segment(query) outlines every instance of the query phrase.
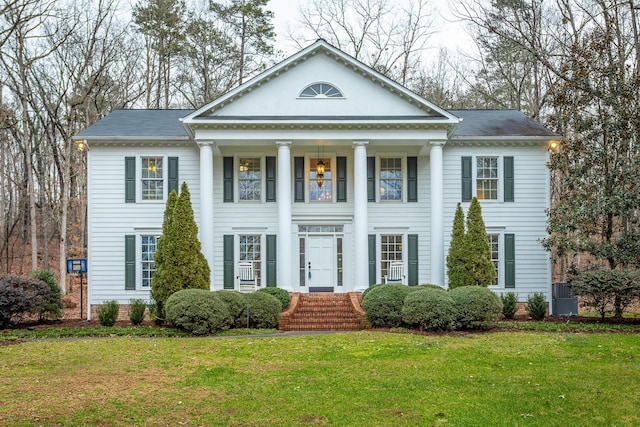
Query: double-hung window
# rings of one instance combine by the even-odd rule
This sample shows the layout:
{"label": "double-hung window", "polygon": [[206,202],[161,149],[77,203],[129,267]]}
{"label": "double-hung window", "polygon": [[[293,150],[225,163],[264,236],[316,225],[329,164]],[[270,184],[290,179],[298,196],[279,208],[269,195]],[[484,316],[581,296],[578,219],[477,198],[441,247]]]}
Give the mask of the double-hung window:
{"label": "double-hung window", "polygon": [[493,262],[496,273],[496,277],[494,281],[489,285],[494,286],[499,285],[500,267],[500,247],[499,242],[500,238],[500,234],[494,233],[488,233],[487,237],[491,252],[491,261]]}
{"label": "double-hung window", "polygon": [[393,261],[402,261],[403,257],[403,248],[402,244],[403,240],[403,235],[397,235],[381,235],[381,249],[380,253],[381,259],[381,277],[388,276],[390,263]]}
{"label": "double-hung window", "polygon": [[164,190],[164,180],[163,157],[141,157],[141,178],[142,200],[163,200]]}
{"label": "double-hung window", "polygon": [[402,171],[402,158],[380,158],[380,175],[379,179],[380,187],[380,201],[401,201],[402,199],[403,178]]}
{"label": "double-hung window", "polygon": [[309,201],[320,202],[329,202],[333,200],[332,185],[332,169],[331,158],[321,158],[310,158],[309,177]]}
{"label": "double-hung window", "polygon": [[256,285],[260,287],[261,271],[261,235],[239,235],[239,257],[240,261],[245,261],[252,262],[256,279]]}
{"label": "double-hung window", "polygon": [[141,235],[141,272],[142,274],[141,285],[143,289],[148,289],[151,285],[151,281],[155,270],[154,257],[159,239],[160,236],[156,235]]}
{"label": "double-hung window", "polygon": [[498,181],[499,177],[498,172],[498,157],[476,157],[476,197],[480,200],[498,200]]}
{"label": "double-hung window", "polygon": [[240,158],[239,161],[238,184],[239,194],[239,200],[244,201],[261,201],[262,195],[262,183],[261,158]]}

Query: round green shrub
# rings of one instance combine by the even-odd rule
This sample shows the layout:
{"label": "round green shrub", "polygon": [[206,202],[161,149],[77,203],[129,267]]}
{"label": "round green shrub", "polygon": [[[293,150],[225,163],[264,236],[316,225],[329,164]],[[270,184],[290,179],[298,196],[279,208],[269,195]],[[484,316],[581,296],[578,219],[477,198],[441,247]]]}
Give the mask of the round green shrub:
{"label": "round green shrub", "polygon": [[425,288],[411,293],[407,296],[402,309],[403,318],[404,322],[410,325],[418,327],[423,330],[440,331],[446,331],[454,329],[456,315],[456,311],[453,299],[447,293],[435,289]]}
{"label": "round green shrub", "polygon": [[267,287],[263,288],[259,288],[258,292],[264,292],[269,294],[277,298],[281,304],[283,312],[289,307],[290,303],[290,296],[289,292],[281,288],[273,287]]}
{"label": "round green shrub", "polygon": [[[245,295],[246,305],[243,311],[242,317],[244,320],[244,325],[252,328],[265,329],[277,328],[280,319],[281,311],[281,303],[276,297],[265,292],[253,292]],[[249,324],[246,325],[248,308],[248,314]]]}
{"label": "round green shrub", "polygon": [[47,284],[40,280],[32,278],[12,275],[0,275],[0,328],[4,327],[12,323],[19,323],[27,317],[38,313],[43,305],[49,300],[50,296],[51,290]]}
{"label": "round green shrub", "polygon": [[118,302],[114,300],[110,300],[105,302],[97,307],[97,312],[99,323],[103,326],[111,327],[115,324],[118,318],[119,308]]}
{"label": "round green shrub", "polygon": [[374,288],[381,285],[382,284],[373,284],[368,287],[368,288],[363,291],[362,295],[362,299],[364,299],[365,295],[366,295]]}
{"label": "round green shrub", "polygon": [[509,292],[505,294],[502,294],[500,298],[503,305],[502,312],[506,319],[513,319],[518,309],[517,304],[517,296],[514,292]]}
{"label": "round green shrub", "polygon": [[232,323],[233,319],[226,304],[213,293],[207,290],[201,289],[186,289],[174,293],[166,300],[165,311],[168,321],[176,327],[197,335],[201,335],[213,333],[223,330],[228,329]]}
{"label": "round green shrub", "polygon": [[[213,292],[217,297],[225,303],[226,303],[233,321],[232,323],[232,327],[238,327],[243,324],[242,317],[246,304],[245,295],[236,290],[220,290]],[[246,316],[244,322],[246,325]]]}
{"label": "round green shrub", "polygon": [[144,300],[140,299],[131,299],[129,306],[129,319],[133,325],[139,325],[143,322],[147,305]]}
{"label": "round green shrub", "polygon": [[446,289],[438,285],[432,284],[421,284],[413,289],[434,289],[440,291],[446,291]]}
{"label": "round green shrub", "polygon": [[455,288],[449,291],[449,296],[453,299],[456,310],[456,329],[486,329],[491,327],[498,319],[502,311],[502,304],[496,294],[492,291],[484,287],[478,286],[465,286]]}
{"label": "round green shrub", "polygon": [[49,287],[51,292],[47,300],[41,305],[39,312],[40,321],[45,320],[59,320],[62,316],[62,312],[63,306],[61,289],[57,282],[57,281],[53,272],[49,270],[34,270],[31,274],[32,278],[45,282]]}
{"label": "round green shrub", "polygon": [[375,327],[399,327],[402,323],[402,309],[406,296],[413,292],[411,288],[407,286],[399,284],[382,284],[371,288],[363,297],[362,303],[362,307],[370,324]]}
{"label": "round green shrub", "polygon": [[547,309],[546,301],[544,293],[536,293],[529,295],[525,309],[530,317],[534,320],[543,320],[546,315]]}

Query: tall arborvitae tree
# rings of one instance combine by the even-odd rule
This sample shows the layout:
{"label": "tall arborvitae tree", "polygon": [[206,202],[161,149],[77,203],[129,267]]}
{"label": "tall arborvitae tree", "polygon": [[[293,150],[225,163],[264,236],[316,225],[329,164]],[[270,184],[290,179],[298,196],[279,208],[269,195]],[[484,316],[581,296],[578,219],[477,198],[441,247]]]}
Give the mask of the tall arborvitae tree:
{"label": "tall arborvitae tree", "polygon": [[447,258],[447,267],[449,288],[452,289],[461,286],[473,284],[473,274],[465,267],[465,225],[464,214],[460,203],[458,203],[454,218],[452,233],[452,237],[449,248],[449,252]]}
{"label": "tall arborvitae tree", "polygon": [[468,270],[473,273],[473,281],[472,285],[481,286],[487,286],[495,280],[496,276],[495,266],[491,260],[491,249],[488,242],[486,230],[482,216],[480,204],[475,196],[471,202],[467,215],[467,231],[465,236],[464,255]]}
{"label": "tall arborvitae tree", "polygon": [[160,239],[154,259],[155,269],[151,284],[151,295],[157,305],[157,314],[161,320],[164,316],[164,305],[168,297],[177,291],[184,289],[210,289],[210,268],[201,251],[201,245],[197,237],[198,228],[195,222],[188,188],[186,183],[183,182],[179,198],[172,192],[168,199],[164,217],[163,234]]}

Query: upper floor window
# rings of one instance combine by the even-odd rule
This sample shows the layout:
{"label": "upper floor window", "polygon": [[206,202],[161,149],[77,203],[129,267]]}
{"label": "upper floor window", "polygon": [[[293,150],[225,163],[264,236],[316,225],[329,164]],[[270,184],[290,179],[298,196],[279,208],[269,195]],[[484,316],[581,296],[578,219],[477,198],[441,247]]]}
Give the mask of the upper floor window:
{"label": "upper floor window", "polygon": [[324,83],[316,83],[306,87],[300,94],[300,98],[342,98],[343,96],[340,90],[330,84]]}
{"label": "upper floor window", "polygon": [[163,200],[163,186],[164,182],[163,177],[163,157],[144,157],[140,160],[142,161],[141,174],[142,200]]}
{"label": "upper floor window", "polygon": [[261,164],[261,158],[239,158],[239,165],[238,181],[239,193],[239,200],[248,201],[261,201],[261,185],[262,181]]}
{"label": "upper floor window", "polygon": [[476,157],[476,195],[479,200],[498,200],[498,157]]}
{"label": "upper floor window", "polygon": [[380,158],[380,201],[389,200],[402,201],[402,186],[403,182],[402,171],[402,158]]}
{"label": "upper floor window", "polygon": [[310,158],[309,179],[309,201],[332,201],[332,167],[330,158]]}

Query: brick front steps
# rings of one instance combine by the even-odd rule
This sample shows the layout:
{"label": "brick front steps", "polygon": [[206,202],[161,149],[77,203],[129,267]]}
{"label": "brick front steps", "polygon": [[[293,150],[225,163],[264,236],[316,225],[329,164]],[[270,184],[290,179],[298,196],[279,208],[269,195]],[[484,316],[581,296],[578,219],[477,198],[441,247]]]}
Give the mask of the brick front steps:
{"label": "brick front steps", "polygon": [[368,327],[365,318],[365,314],[360,305],[361,294],[353,292],[345,294],[323,293],[292,293],[290,307],[282,314],[278,328],[283,331],[340,331],[361,330]]}

